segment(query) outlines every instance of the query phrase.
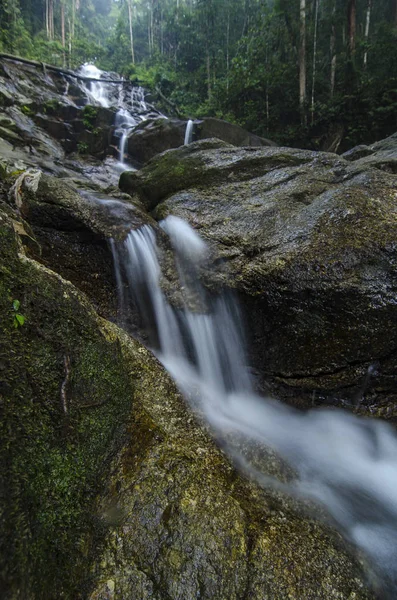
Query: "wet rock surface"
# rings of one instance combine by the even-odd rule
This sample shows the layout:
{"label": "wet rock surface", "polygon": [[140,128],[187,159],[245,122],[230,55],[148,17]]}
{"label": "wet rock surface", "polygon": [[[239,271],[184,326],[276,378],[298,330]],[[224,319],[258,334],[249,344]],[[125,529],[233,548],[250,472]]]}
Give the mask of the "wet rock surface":
{"label": "wet rock surface", "polygon": [[[280,599],[383,599],[361,558],[335,531],[308,516],[311,506],[259,487],[240,476],[211,439],[201,416],[191,413],[163,368],[147,349],[100,315],[116,319],[115,284],[108,238],[123,239],[129,229],[151,223],[171,213],[187,219],[209,243],[221,273],[203,272],[203,279],[211,290],[220,284],[233,288],[242,298],[253,333],[253,359],[269,387],[295,402],[360,401],[362,410],[393,417],[395,386],[395,214],[396,184],[392,175],[326,154],[279,148],[235,148],[223,141],[207,139],[154,158],[140,173],[126,173],[121,179],[122,194],[113,187],[118,175],[110,158],[103,163],[82,153],[101,155],[115,140],[109,135],[112,110],[83,111],[86,102],[77,83],[14,63],[3,63],[0,74],[0,417],[0,590],[5,600],[107,600]],[[269,452],[259,453],[258,463],[263,472],[284,481],[291,476]],[[77,141],[86,145],[79,156],[73,155]]]}
{"label": "wet rock surface", "polygon": [[215,253],[217,265],[223,265],[223,274],[217,277],[214,287],[221,281],[237,291],[245,307],[253,350],[251,358],[270,389],[297,403],[340,403],[370,414],[396,418],[396,321],[396,215],[397,181],[394,176],[362,165],[361,161],[350,163],[335,155],[283,148],[253,149],[223,147],[209,148],[206,141],[160,155],[140,172],[122,175],[120,184],[125,190],[136,194],[159,220],[171,213],[189,221],[209,243]]}
{"label": "wet rock surface", "polygon": [[393,135],[370,146],[358,146],[347,152],[343,155],[347,160],[354,161],[363,166],[378,168],[379,169],[389,173],[397,174],[397,134],[393,134]]}
{"label": "wet rock surface", "polygon": [[[138,204],[133,204],[130,197],[119,193],[112,197],[97,190],[79,190],[63,179],[46,175],[38,170],[22,173],[12,189],[8,188],[8,200],[11,205],[18,207],[19,214],[30,227],[31,235],[22,236],[29,255],[72,282],[90,297],[100,314],[115,317],[117,310],[116,295],[111,251],[109,239],[123,240],[130,230],[146,224],[157,224]],[[37,178],[37,186],[30,184],[30,178]]]}
{"label": "wet rock surface", "polygon": [[[176,119],[159,118],[159,119],[145,121],[133,129],[128,140],[128,153],[131,159],[141,165],[146,163],[156,155],[166,150],[181,147],[184,143],[187,121]],[[213,118],[205,118],[193,121],[193,132],[192,137],[193,141],[216,138],[234,146],[260,147],[265,146],[277,146],[274,142],[250,133],[237,125],[232,124],[222,120]]]}
{"label": "wet rock surface", "polygon": [[[1,285],[1,368],[5,376],[2,383],[0,464],[3,493],[0,502],[0,523],[3,533],[0,548],[1,590],[5,600],[70,598],[77,599],[133,598],[167,600],[171,598],[279,598],[373,598],[356,557],[337,534],[302,514],[304,506],[271,492],[265,492],[241,478],[220,452],[184,404],[173,383],[151,353],[112,324],[99,318],[84,295],[54,272],[23,255],[20,232],[24,226],[15,211],[3,204],[0,215]],[[14,322],[16,309],[25,319],[16,329]]]}

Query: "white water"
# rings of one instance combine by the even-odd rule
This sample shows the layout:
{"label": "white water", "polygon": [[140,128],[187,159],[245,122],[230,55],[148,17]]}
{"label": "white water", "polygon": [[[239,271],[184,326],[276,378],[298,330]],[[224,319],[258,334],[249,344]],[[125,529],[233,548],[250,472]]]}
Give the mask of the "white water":
{"label": "white water", "polygon": [[[108,108],[109,106],[109,88],[111,84],[107,85],[101,81],[91,81],[84,85],[85,90],[90,100],[95,104]],[[98,80],[102,78],[103,72],[93,65],[89,64],[84,64],[79,70],[79,72],[82,76]]]}
{"label": "white water", "polygon": [[[395,591],[397,578],[397,439],[393,428],[379,420],[359,418],[344,411],[332,409],[318,409],[302,412],[274,400],[260,397],[253,392],[245,362],[237,309],[232,300],[225,295],[210,301],[196,278],[197,269],[207,258],[207,246],[189,225],[176,217],[169,217],[162,225],[173,245],[182,287],[191,286],[195,294],[199,293],[209,309],[206,313],[192,313],[187,308],[177,311],[168,304],[159,284],[161,274],[154,232],[148,226],[130,233],[122,248],[114,249],[118,287],[122,287],[122,269],[126,274],[130,291],[147,327],[157,331],[158,356],[188,399],[194,398],[194,408],[203,412],[221,440],[224,435],[234,432],[248,442],[259,442],[271,448],[294,469],[297,476],[295,481],[288,485],[272,482],[290,493],[309,497],[324,504],[345,535],[368,554],[383,574],[387,588]],[[270,478],[261,474],[233,449],[234,458],[263,484],[269,485]],[[124,307],[127,300],[123,292]]]}
{"label": "white water", "polygon": [[125,153],[128,136],[132,128],[136,126],[139,121],[130,114],[128,110],[122,108],[116,113],[115,122],[115,133],[120,137],[119,150],[119,161],[121,165],[125,165]]}
{"label": "white water", "polygon": [[[134,127],[148,118],[156,118],[162,115],[150,105],[146,103],[144,89],[139,86],[133,86],[122,83],[106,83],[106,81],[92,81],[88,82],[84,82],[82,86],[90,104],[98,105],[108,108],[118,108],[117,112],[115,116],[115,134],[119,141],[118,148],[119,167],[125,170],[128,166],[128,161],[125,160],[128,137]],[[90,64],[85,64],[79,70],[79,74],[85,77],[100,80],[107,79],[111,82],[112,78],[108,73],[102,71],[95,66]]]}
{"label": "white water", "polygon": [[192,142],[193,134],[193,130],[194,124],[192,120],[188,120],[186,127],[184,142],[184,145],[187,145],[191,143]]}

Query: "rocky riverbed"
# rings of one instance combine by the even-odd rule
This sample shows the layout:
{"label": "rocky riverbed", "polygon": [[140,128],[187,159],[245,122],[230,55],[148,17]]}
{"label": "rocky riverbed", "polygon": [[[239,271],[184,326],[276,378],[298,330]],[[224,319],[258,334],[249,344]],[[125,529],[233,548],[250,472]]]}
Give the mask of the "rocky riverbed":
{"label": "rocky riverbed", "polygon": [[[233,289],[241,302],[248,327],[250,355],[258,387],[301,407],[335,405],[367,415],[395,419],[397,412],[396,241],[397,137],[344,156],[277,147],[236,131],[214,123],[202,126],[205,138],[179,148],[164,149],[169,132],[169,148],[182,145],[183,126],[175,121],[144,121],[129,133],[127,164],[148,163],[138,171],[125,171],[119,179],[114,107],[91,106],[80,82],[6,60],[0,66],[0,173],[1,399],[0,588],[5,599],[180,600],[382,598],[388,593],[363,557],[328,524],[324,525],[306,501],[289,498],[282,492],[262,488],[239,473],[215,443],[201,416],[190,410],[165,371],[147,348],[120,328],[110,240],[123,240],[131,229],[150,224],[164,244],[164,286],[172,302],[179,303],[166,237],[157,223],[171,213],[188,221],[209,245],[211,258],[200,278],[215,296],[220,285]],[[257,449],[262,472],[287,481],[292,475],[270,454]],[[134,140],[143,137],[142,150],[134,155]],[[148,148],[166,151],[154,157]],[[221,140],[211,138],[215,126]]]}

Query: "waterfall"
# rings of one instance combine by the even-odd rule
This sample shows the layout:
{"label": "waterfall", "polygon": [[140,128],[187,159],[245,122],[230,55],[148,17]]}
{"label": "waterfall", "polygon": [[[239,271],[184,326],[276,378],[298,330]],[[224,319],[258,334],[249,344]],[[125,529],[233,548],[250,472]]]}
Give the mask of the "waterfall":
{"label": "waterfall", "polygon": [[[107,108],[116,108],[117,110],[115,117],[115,134],[118,139],[118,150],[119,166],[122,169],[128,166],[125,160],[125,154],[128,137],[132,129],[141,122],[149,118],[158,118],[164,116],[145,101],[145,90],[140,86],[134,86],[124,82],[117,84],[111,82],[113,78],[110,74],[100,70],[95,66],[90,64],[86,64],[79,68],[79,74],[99,81],[83,82],[82,88],[86,95],[88,103],[101,106]],[[104,80],[108,79],[109,83]]]}
{"label": "waterfall", "polygon": [[[101,81],[92,81],[87,84],[89,85],[84,85],[84,89],[89,99],[94,101],[94,103],[107,108],[110,106],[109,97],[109,85],[107,85]],[[79,73],[83,76],[98,80],[102,78],[103,72],[93,65],[89,64],[85,64],[79,69]]]}
{"label": "waterfall", "polygon": [[[379,420],[361,418],[341,410],[323,408],[302,412],[272,399],[260,397],[254,393],[246,363],[238,308],[233,298],[223,293],[213,299],[199,282],[199,270],[207,263],[209,250],[206,245],[189,225],[177,217],[169,217],[161,224],[173,248],[182,291],[186,300],[186,307],[177,309],[169,304],[160,285],[162,275],[154,231],[148,225],[130,233],[124,243],[113,247],[119,290],[123,278],[128,282],[130,297],[141,315],[143,324],[149,330],[149,339],[157,355],[195,409],[204,415],[224,447],[229,448],[233,458],[263,485],[272,484],[291,494],[311,498],[325,506],[346,537],[367,553],[393,589],[397,583],[397,439],[393,427]],[[283,484],[262,474],[229,441],[233,433],[244,441],[244,446],[262,444],[270,448],[294,469],[297,478],[288,484]],[[122,299],[126,307],[125,286]]]}
{"label": "waterfall", "polygon": [[128,110],[122,108],[116,113],[115,122],[115,132],[117,136],[118,134],[120,140],[119,145],[119,161],[121,165],[125,165],[124,161],[126,144],[128,139],[128,136],[132,128],[138,124],[138,120],[132,116]]}
{"label": "waterfall", "polygon": [[193,120],[188,120],[186,127],[184,142],[184,145],[187,145],[191,143],[192,141],[193,135],[193,131],[194,125]]}

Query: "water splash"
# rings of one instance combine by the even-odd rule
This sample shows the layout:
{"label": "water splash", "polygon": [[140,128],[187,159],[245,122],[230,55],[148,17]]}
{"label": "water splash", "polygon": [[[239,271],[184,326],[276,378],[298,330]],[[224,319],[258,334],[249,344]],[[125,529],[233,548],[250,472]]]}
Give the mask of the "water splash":
{"label": "water splash", "polygon": [[[161,272],[154,232],[148,226],[130,233],[121,251],[123,266],[133,298],[150,330],[155,323],[156,353],[188,399],[193,399],[194,408],[203,413],[221,440],[233,433],[248,444],[264,444],[289,464],[296,475],[295,480],[284,486],[287,491],[313,499],[325,506],[346,537],[367,553],[375,563],[386,581],[384,597],[389,593],[393,598],[397,585],[397,437],[391,426],[379,420],[360,418],[344,411],[332,409],[312,409],[304,413],[274,400],[260,397],[253,392],[249,372],[246,367],[237,306],[231,298],[223,294],[214,299],[209,297],[198,280],[198,269],[206,260],[209,249],[189,225],[174,217],[168,217],[162,225],[173,246],[182,288],[190,286],[205,299],[206,312],[193,312],[186,307],[178,310],[170,306],[160,286]],[[233,448],[234,457],[262,483],[269,484],[271,478],[263,475]],[[280,487],[280,483],[273,479],[273,484]]]}
{"label": "water splash", "polygon": [[188,120],[186,127],[184,142],[184,145],[187,145],[191,143],[193,138],[193,135],[194,123],[192,120]]}

